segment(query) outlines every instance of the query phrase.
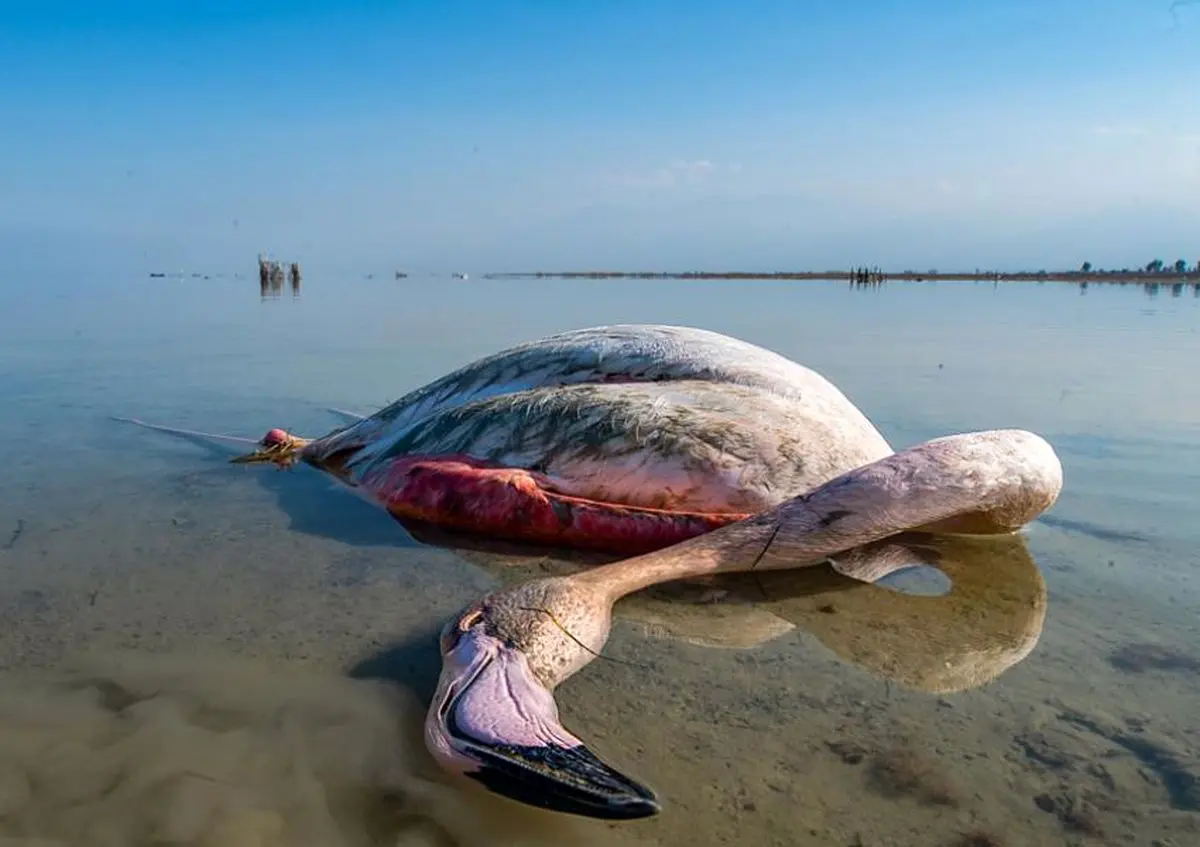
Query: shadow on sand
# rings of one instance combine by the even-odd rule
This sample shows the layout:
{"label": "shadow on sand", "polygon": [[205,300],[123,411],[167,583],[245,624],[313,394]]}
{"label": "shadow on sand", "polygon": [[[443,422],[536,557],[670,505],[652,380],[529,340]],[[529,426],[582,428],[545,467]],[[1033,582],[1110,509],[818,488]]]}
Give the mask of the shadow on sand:
{"label": "shadow on sand", "polygon": [[369,653],[351,665],[346,674],[352,679],[381,681],[398,685],[410,691],[424,707],[428,707],[433,698],[441,668],[441,657],[439,647],[439,628],[431,628],[422,632],[414,633],[402,640],[397,640]]}
{"label": "shadow on sand", "polygon": [[413,539],[402,526],[383,510],[371,504],[325,474],[304,464],[285,471],[263,466],[241,466],[230,464],[229,460],[247,450],[188,432],[159,432],[149,434],[156,438],[170,438],[186,442],[200,448],[221,464],[202,470],[209,482],[220,480],[232,483],[249,475],[274,497],[279,507],[288,517],[290,530],[307,535],[324,538],[357,547],[389,547],[412,548],[423,546]]}

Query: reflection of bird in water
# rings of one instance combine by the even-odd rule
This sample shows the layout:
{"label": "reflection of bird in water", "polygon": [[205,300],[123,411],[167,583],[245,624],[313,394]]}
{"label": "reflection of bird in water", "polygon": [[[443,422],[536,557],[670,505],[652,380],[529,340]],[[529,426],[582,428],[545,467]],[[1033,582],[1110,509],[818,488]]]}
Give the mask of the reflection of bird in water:
{"label": "reflection of bird in water", "polygon": [[[649,635],[679,639],[705,647],[753,648],[798,628],[809,632],[842,658],[909,687],[939,694],[983,685],[1026,657],[1040,637],[1047,603],[1045,581],[1019,535],[983,539],[910,532],[852,549],[817,567],[757,572],[733,572],[654,585],[618,600],[612,612]],[[604,563],[596,556],[547,555],[534,549],[485,543],[414,526],[413,535],[422,542],[449,547],[508,586],[550,576],[565,576]],[[915,568],[936,568],[949,579],[952,588],[943,595],[917,595],[881,585],[881,581]],[[854,571],[855,579],[838,572],[838,567]]]}
{"label": "reflection of bird in water", "polygon": [[638,556],[565,576],[544,577],[508,587],[476,601],[443,630],[443,676],[426,724],[427,744],[443,768],[468,774],[496,792],[538,805],[603,817],[638,817],[658,809],[649,791],[600,762],[558,722],[552,689],[592,660],[607,638],[614,602],[652,586],[735,571],[767,572],[832,563],[833,571],[866,583],[878,579],[882,552],[852,552],[908,531],[1003,535],[1018,529],[1054,504],[1062,485],[1062,466],[1048,442],[1024,430],[998,430],[947,436],[895,452],[867,418],[831,383],[807,368],[760,347],[707,331],[671,326],[616,326],[573,331],[512,348],[470,364],[335,432],[311,441],[274,429],[240,462],[309,463],[356,487],[404,523],[418,522],[482,537]]}

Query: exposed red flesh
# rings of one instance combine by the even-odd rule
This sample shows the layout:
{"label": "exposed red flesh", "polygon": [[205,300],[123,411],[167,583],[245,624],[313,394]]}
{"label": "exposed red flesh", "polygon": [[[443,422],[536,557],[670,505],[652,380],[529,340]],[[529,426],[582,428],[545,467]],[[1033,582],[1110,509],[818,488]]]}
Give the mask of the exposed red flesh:
{"label": "exposed red flesh", "polygon": [[468,456],[409,456],[399,458],[365,475],[360,484],[398,519],[415,520],[438,527],[505,540],[634,555],[660,549],[749,516],[744,514],[691,512],[648,508],[574,497],[556,492],[544,476],[528,470],[502,467]]}

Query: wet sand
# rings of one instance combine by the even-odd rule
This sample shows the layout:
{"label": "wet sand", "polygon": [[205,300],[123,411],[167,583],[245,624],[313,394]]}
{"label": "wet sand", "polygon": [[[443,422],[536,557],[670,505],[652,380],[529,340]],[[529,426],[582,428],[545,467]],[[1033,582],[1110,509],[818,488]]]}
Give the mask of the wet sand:
{"label": "wet sand", "polygon": [[[0,834],[16,845],[589,844],[937,845],[1188,844],[1200,842],[1200,759],[1194,703],[1200,658],[1189,583],[1158,605],[1077,573],[1086,568],[1156,572],[1155,551],[1039,525],[1028,544],[1050,588],[1044,628],[1029,657],[984,687],[960,693],[920,692],[878,677],[799,624],[750,649],[726,649],[646,634],[663,630],[626,616],[606,651],[621,662],[596,661],[558,692],[565,722],[615,765],[657,789],[665,809],[659,819],[616,825],[550,815],[481,794],[438,773],[420,743],[422,708],[438,672],[435,631],[451,613],[497,582],[472,554],[418,546],[389,518],[305,468],[290,474],[224,465],[216,453],[195,453],[151,488],[129,478],[69,508],[29,507],[16,538],[2,551],[0,720]],[[711,613],[716,628],[728,600],[680,591],[693,630]],[[857,595],[815,593],[803,614],[852,614]],[[911,656],[925,656],[937,634],[912,630]],[[1130,643],[1164,645],[1180,652],[1128,647]],[[540,568],[537,558],[515,560],[515,566]]]}

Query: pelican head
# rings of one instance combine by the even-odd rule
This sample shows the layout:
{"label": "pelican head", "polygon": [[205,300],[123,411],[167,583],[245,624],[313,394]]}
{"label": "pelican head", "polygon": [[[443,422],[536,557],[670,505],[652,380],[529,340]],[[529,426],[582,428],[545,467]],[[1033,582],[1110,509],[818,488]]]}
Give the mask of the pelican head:
{"label": "pelican head", "polygon": [[300,451],[309,443],[308,439],[301,438],[279,428],[272,428],[258,443],[258,449],[233,458],[231,462],[237,464],[259,464],[270,463],[282,468],[290,467],[297,461]]}
{"label": "pelican head", "polygon": [[612,599],[599,589],[563,577],[537,580],[493,593],[470,605],[445,626],[439,639],[443,666],[437,690],[425,721],[426,744],[441,767],[476,780],[488,790],[515,800],[555,811],[608,819],[634,819],[654,815],[661,809],[653,792],[607,765],[561,724],[553,694],[554,688],[597,656],[609,633]]}

